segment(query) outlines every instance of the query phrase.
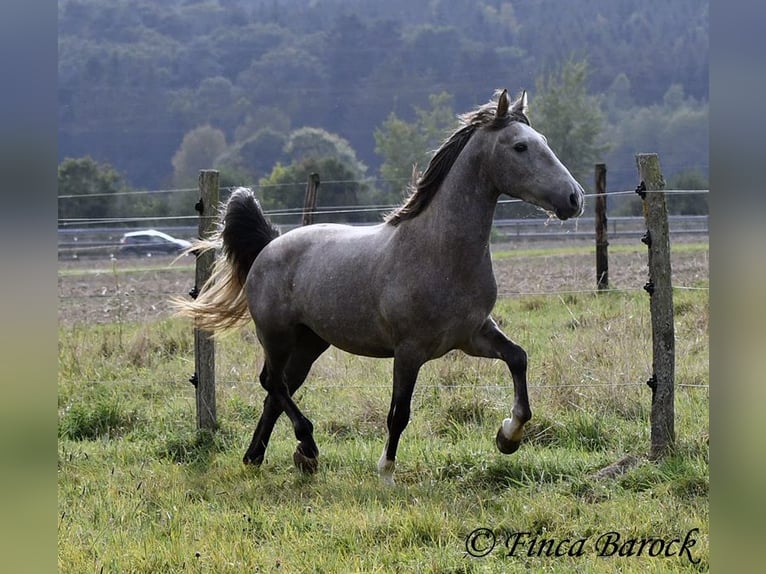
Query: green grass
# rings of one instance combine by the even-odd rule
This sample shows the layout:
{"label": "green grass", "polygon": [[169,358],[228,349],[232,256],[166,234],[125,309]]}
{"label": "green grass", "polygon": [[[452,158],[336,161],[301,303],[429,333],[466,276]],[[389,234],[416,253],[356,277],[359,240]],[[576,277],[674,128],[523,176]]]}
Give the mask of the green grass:
{"label": "green grass", "polygon": [[[257,470],[241,464],[264,395],[255,382],[262,354],[249,328],[218,343],[217,390],[219,429],[214,435],[195,433],[194,389],[187,381],[193,370],[192,336],[188,323],[165,319],[151,324],[61,327],[59,348],[58,561],[60,572],[573,572],[706,572],[709,566],[708,465],[708,312],[707,291],[675,292],[677,353],[675,453],[660,462],[648,463],[650,390],[644,383],[651,371],[650,319],[646,294],[638,292],[529,297],[499,301],[495,315],[508,334],[528,350],[530,398],[534,415],[519,451],[508,457],[496,452],[493,437],[514,396],[505,364],[452,353],[423,367],[413,401],[413,416],[400,444],[395,488],[383,487],[376,476],[376,463],[385,442],[385,417],[390,395],[391,361],[359,358],[332,349],[318,361],[307,384],[295,397],[314,423],[321,461],[317,474],[303,477],[291,465],[295,441],[287,420],[278,422],[264,465]],[[689,557],[597,556],[598,537],[614,530],[625,540],[648,538],[681,539],[695,527],[697,541]],[[535,546],[519,546],[512,557],[504,545],[517,532],[530,532],[526,540],[585,540],[582,557],[547,556]],[[489,528],[498,545],[483,558],[473,558],[466,553],[466,536],[479,527]],[[595,479],[593,474],[627,455],[637,456],[640,462],[615,478]]]}
{"label": "green grass", "polygon": [[[96,267],[76,267],[59,269],[57,274],[61,277],[71,277],[101,275],[126,275],[140,273],[169,271],[178,272],[193,272],[195,268],[194,263],[185,259],[175,260],[166,257],[154,262],[122,260],[110,264],[96,263]],[[544,247],[526,247],[507,249],[503,243],[497,245],[492,254],[494,260],[518,257],[585,255],[593,253],[595,248],[592,243],[572,246],[552,247],[548,245]],[[684,243],[680,242],[673,245],[674,253],[706,252],[709,248],[709,242],[696,242]],[[609,253],[637,253],[646,251],[646,246],[637,242],[630,244],[614,244],[609,246]]]}
{"label": "green grass", "polygon": [[171,271],[177,272],[182,271],[194,273],[195,268],[195,264],[184,259],[177,260],[167,257],[163,257],[159,263],[155,262],[148,263],[144,262],[137,264],[129,260],[115,260],[110,264],[106,265],[101,262],[94,262],[95,267],[85,267],[79,266],[70,268],[58,269],[58,277],[70,277],[104,275],[125,275],[141,273]]}

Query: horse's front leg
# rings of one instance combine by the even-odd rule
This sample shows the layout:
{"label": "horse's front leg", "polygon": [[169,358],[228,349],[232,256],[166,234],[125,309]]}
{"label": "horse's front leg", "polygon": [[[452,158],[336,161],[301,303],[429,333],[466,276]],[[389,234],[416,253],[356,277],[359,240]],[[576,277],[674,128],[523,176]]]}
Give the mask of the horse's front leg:
{"label": "horse's front leg", "polygon": [[522,438],[524,424],[531,419],[532,414],[529,404],[527,389],[527,355],[523,348],[513,342],[502,332],[494,321],[489,316],[482,326],[461,350],[472,356],[501,359],[507,364],[513,380],[514,388],[514,403],[512,409],[512,417],[504,419],[496,436],[496,446],[503,454],[511,454],[519,448]]}
{"label": "horse's front leg", "polygon": [[400,436],[409,422],[411,409],[411,400],[419,370],[422,365],[423,361],[415,358],[406,353],[395,353],[392,400],[387,418],[388,440],[378,463],[379,476],[385,484],[394,484],[393,476],[395,468],[395,460]]}

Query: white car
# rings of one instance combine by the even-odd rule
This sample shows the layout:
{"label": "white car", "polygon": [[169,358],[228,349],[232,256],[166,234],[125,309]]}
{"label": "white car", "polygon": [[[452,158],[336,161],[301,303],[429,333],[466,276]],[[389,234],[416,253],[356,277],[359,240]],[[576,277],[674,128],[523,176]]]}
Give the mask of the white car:
{"label": "white car", "polygon": [[120,240],[120,253],[132,255],[145,255],[150,256],[154,254],[177,254],[191,245],[189,241],[173,237],[166,233],[152,229],[125,233]]}

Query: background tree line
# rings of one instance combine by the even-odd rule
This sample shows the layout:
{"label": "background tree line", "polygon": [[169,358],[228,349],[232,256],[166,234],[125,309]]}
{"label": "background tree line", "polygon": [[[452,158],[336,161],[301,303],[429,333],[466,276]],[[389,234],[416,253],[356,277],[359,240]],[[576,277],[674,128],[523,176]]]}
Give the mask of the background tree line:
{"label": "background tree line", "polygon": [[[421,167],[454,124],[456,115],[486,101],[496,87],[529,90],[532,121],[585,186],[591,186],[594,161],[606,161],[610,189],[635,186],[634,152],[658,151],[669,184],[679,180],[696,188],[707,187],[708,2],[693,0],[633,2],[626,0],[529,1],[475,0],[386,1],[300,0],[59,0],[60,185],[74,194],[92,192],[101,185],[116,190],[195,186],[199,168],[220,168],[225,185],[262,183],[264,201],[269,207],[291,206],[300,197],[309,171],[319,171],[324,182],[320,190],[320,204],[398,203],[416,162]],[[129,214],[190,212],[184,194],[148,195],[94,201],[104,215],[131,207]],[[60,201],[59,217],[81,217],[83,203]],[[690,205],[676,205],[677,210],[696,212],[706,209],[703,196],[688,196]],[[71,173],[95,173],[96,184],[80,185]],[[627,202],[617,207],[627,212],[634,208]],[[116,175],[107,186],[103,175]]]}

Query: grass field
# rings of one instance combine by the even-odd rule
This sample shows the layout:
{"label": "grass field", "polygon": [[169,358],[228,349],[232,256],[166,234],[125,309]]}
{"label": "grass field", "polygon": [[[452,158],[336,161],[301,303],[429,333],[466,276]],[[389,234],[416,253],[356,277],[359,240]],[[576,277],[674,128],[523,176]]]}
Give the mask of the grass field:
{"label": "grass field", "polygon": [[[295,441],[287,420],[278,422],[264,465],[259,470],[240,464],[264,399],[256,380],[262,355],[250,327],[218,342],[217,371],[218,431],[212,436],[195,433],[192,334],[188,324],[168,316],[163,303],[168,288],[189,289],[190,270],[134,261],[111,266],[62,266],[59,350],[58,556],[59,572],[678,572],[709,570],[708,461],[708,291],[676,289],[676,450],[657,464],[644,459],[649,443],[651,347],[648,297],[641,289],[604,293],[576,292],[585,273],[561,274],[561,268],[578,268],[576,252],[496,252],[500,292],[530,290],[503,282],[512,275],[504,263],[539,269],[539,294],[502,297],[494,312],[499,323],[529,354],[530,399],[533,412],[521,449],[509,457],[495,451],[494,435],[514,399],[510,378],[503,363],[450,354],[423,367],[414,397],[412,420],[401,440],[395,487],[384,487],[377,478],[376,463],[385,442],[385,417],[390,397],[391,360],[363,359],[330,349],[318,362],[296,400],[314,423],[321,465],[314,476],[301,476],[291,465]],[[706,246],[679,248],[674,265],[675,284],[707,286]],[[593,476],[601,469],[628,457],[636,459],[622,474],[604,478]],[[138,298],[133,280],[156,298]],[[631,249],[624,256],[633,261],[639,252]],[[645,271],[634,280],[641,287]]]}

